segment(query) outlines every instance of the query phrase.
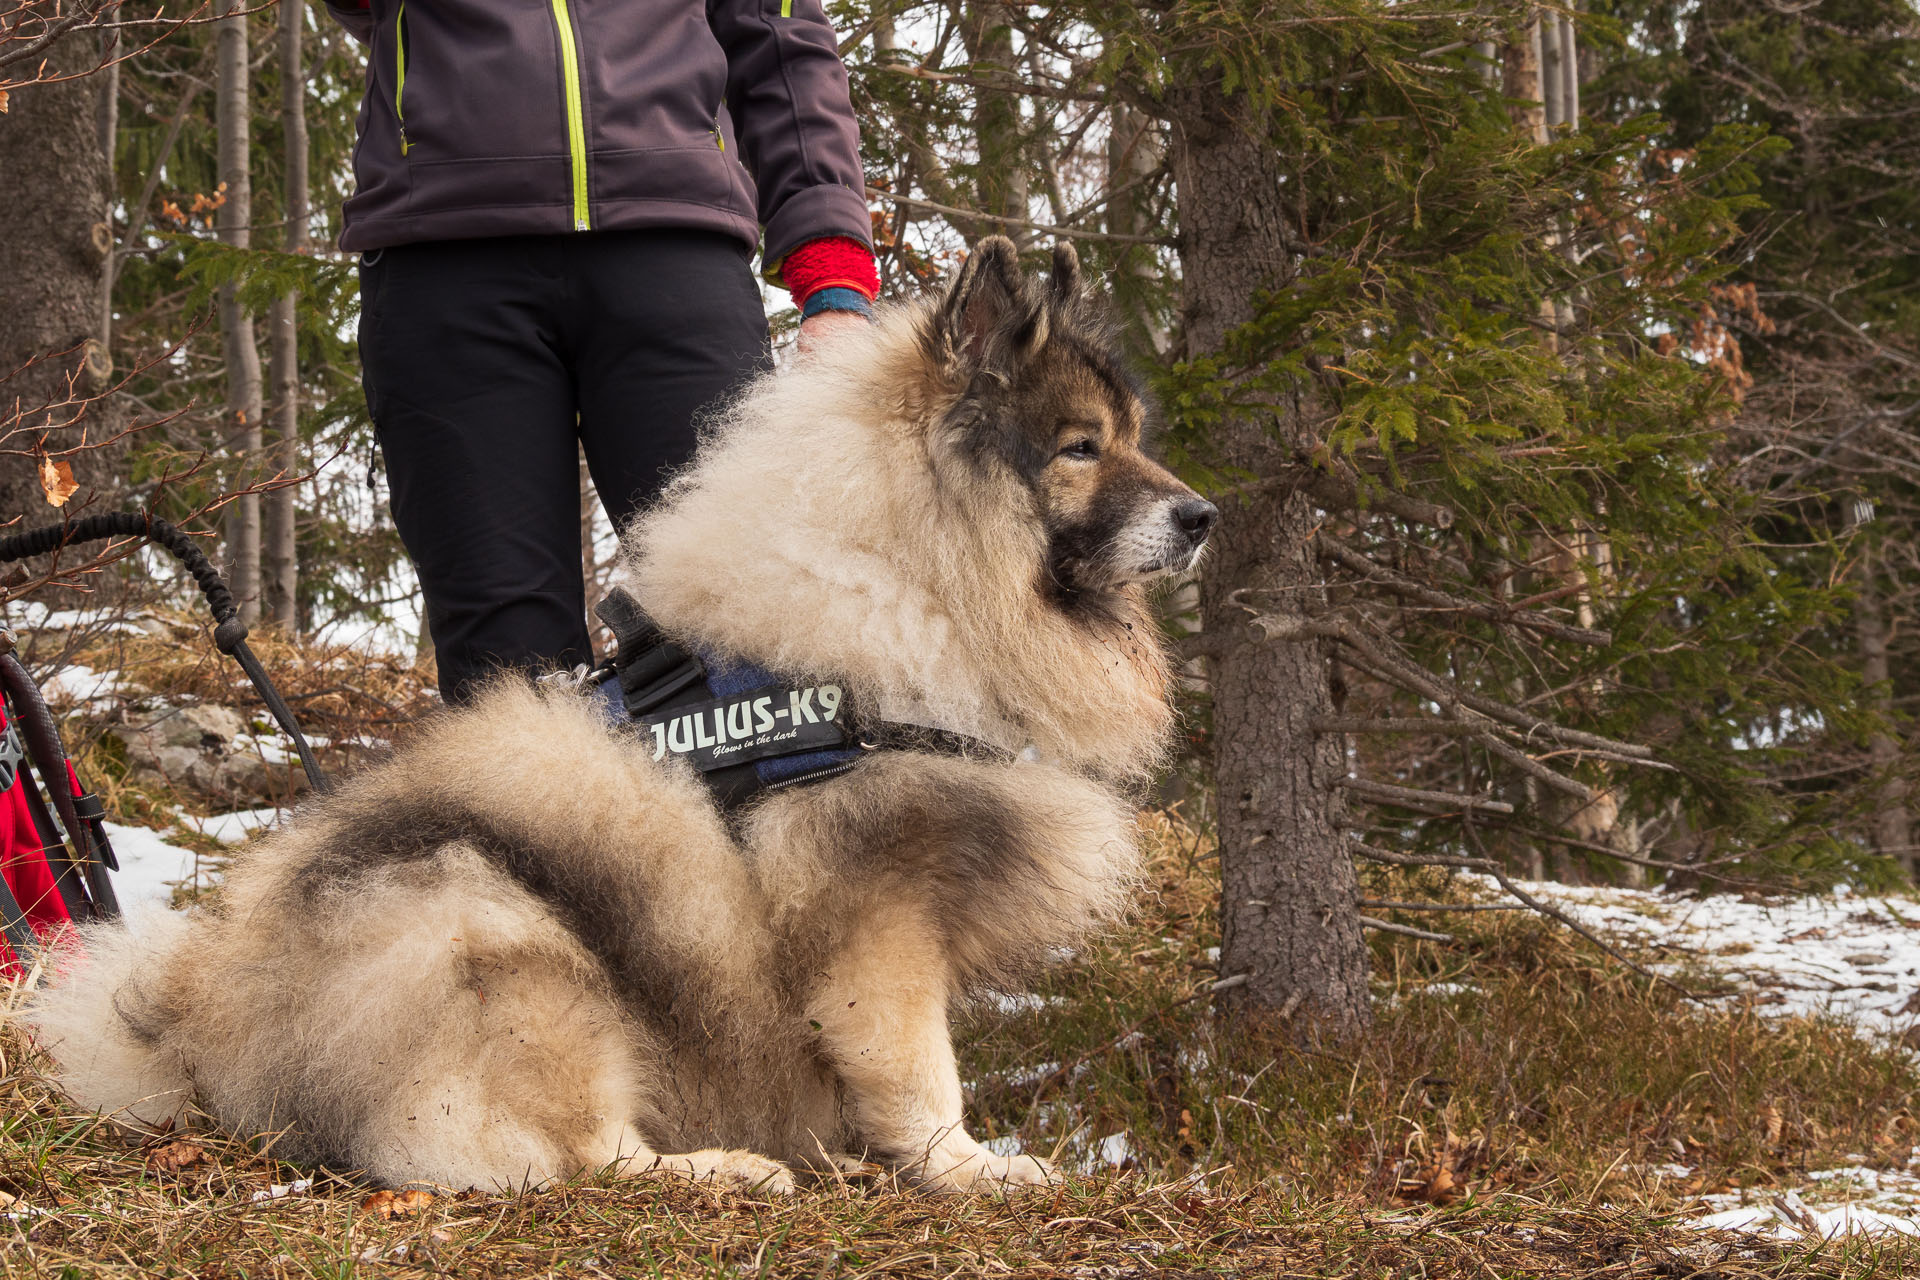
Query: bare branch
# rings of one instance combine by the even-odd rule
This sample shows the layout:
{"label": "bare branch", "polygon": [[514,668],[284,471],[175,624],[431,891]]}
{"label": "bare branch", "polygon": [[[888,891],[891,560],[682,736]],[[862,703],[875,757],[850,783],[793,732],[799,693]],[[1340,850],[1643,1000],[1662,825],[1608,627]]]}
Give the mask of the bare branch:
{"label": "bare branch", "polygon": [[1084,241],[1171,245],[1175,242],[1167,237],[1132,235],[1049,225],[1021,219],[985,213],[907,196],[869,186],[865,190],[869,198],[920,208],[958,219],[1019,228]]}
{"label": "bare branch", "polygon": [[1585,784],[1559,773],[1490,733],[1483,732],[1474,735],[1474,739],[1496,756],[1549,787],[1589,804],[1596,800],[1596,793]]}
{"label": "bare branch", "polygon": [[1355,480],[1309,466],[1299,485],[1321,505],[1329,509],[1350,512],[1377,510],[1403,518],[1415,523],[1443,530],[1450,528],[1455,518],[1453,511],[1446,506],[1428,502],[1388,488],[1376,487],[1363,490]]}
{"label": "bare branch", "polygon": [[[1706,998],[1678,983],[1643,966],[1561,909],[1538,899],[1520,888],[1498,865],[1489,865],[1488,872],[1510,895],[1540,914],[1550,917],[1591,942],[1605,953],[1624,964],[1641,976],[1664,985],[1687,999],[1705,1003]],[[1478,832],[1469,816],[1463,825],[1469,839],[1483,855],[1486,851],[1480,841]]]}
{"label": "bare branch", "polygon": [[1476,736],[1483,732],[1482,727],[1470,721],[1429,719],[1425,718],[1321,718],[1310,720],[1310,728],[1316,732],[1329,734],[1370,733],[1392,734],[1396,733],[1427,734],[1438,736]]}
{"label": "bare branch", "polygon": [[[1300,620],[1288,629],[1311,635],[1323,635],[1337,640],[1367,660],[1379,676],[1430,698],[1456,717],[1462,707],[1524,731],[1527,736],[1540,735],[1565,745],[1587,747],[1624,756],[1637,763],[1652,758],[1652,749],[1557,725],[1480,695],[1455,688],[1409,661],[1388,655],[1346,621],[1336,619]],[[1268,634],[1277,638],[1296,638],[1270,630]],[[1261,624],[1262,618],[1257,616],[1254,623]],[[1278,620],[1293,624],[1292,619]]]}
{"label": "bare branch", "polygon": [[1449,943],[1456,940],[1452,935],[1432,932],[1408,926],[1391,923],[1360,914],[1357,918],[1362,927],[1424,940]]}
{"label": "bare branch", "polygon": [[1349,851],[1356,857],[1388,865],[1419,867],[1434,866],[1485,871],[1495,865],[1491,860],[1460,855],[1431,855],[1409,854],[1387,851],[1350,836],[1348,840]]}
{"label": "bare branch", "polygon": [[1437,808],[1448,813],[1464,809],[1473,809],[1510,816],[1514,811],[1513,806],[1505,802],[1453,793],[1408,788],[1349,777],[1338,780],[1338,785],[1359,795],[1382,802],[1426,810]]}
{"label": "bare branch", "polygon": [[1315,548],[1319,555],[1363,576],[1368,583],[1435,608],[1464,613],[1490,622],[1520,626],[1557,638],[1595,647],[1605,647],[1613,642],[1609,631],[1572,626],[1509,606],[1464,600],[1430,586],[1407,579],[1323,534],[1315,539]]}
{"label": "bare branch", "polygon": [[1358,905],[1365,909],[1425,912],[1481,912],[1526,910],[1525,904],[1515,903],[1447,903],[1425,902],[1399,902],[1362,899]]}

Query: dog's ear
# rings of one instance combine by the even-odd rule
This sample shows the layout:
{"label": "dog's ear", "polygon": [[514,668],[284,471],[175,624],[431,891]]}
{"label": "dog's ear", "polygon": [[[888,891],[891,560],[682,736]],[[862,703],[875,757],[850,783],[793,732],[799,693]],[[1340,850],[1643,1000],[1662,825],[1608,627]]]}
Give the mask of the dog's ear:
{"label": "dog's ear", "polygon": [[1047,308],[1021,275],[1017,250],[1010,240],[998,236],[986,238],[977,243],[950,287],[941,307],[941,323],[950,346],[970,368],[1008,374],[1045,343],[1048,331]]}
{"label": "dog's ear", "polygon": [[1078,255],[1071,241],[1057,241],[1053,249],[1050,281],[1051,293],[1057,304],[1069,307],[1080,301],[1084,285]]}

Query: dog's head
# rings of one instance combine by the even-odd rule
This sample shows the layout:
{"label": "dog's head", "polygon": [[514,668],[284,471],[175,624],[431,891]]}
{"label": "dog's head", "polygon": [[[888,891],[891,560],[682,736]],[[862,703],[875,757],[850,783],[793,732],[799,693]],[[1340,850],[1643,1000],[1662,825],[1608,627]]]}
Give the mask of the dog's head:
{"label": "dog's head", "polygon": [[1218,516],[1217,509],[1143,452],[1143,435],[1153,415],[1145,390],[1123,365],[1112,334],[1085,288],[1074,250],[1064,242],[1054,249],[1051,275],[1044,280],[1023,275],[1012,242],[997,236],[980,241],[921,330],[924,353],[961,394],[935,429],[939,441],[981,477],[1012,480],[1027,490],[1046,539],[1047,587],[1067,603],[1094,600],[1159,576],[1192,568]]}

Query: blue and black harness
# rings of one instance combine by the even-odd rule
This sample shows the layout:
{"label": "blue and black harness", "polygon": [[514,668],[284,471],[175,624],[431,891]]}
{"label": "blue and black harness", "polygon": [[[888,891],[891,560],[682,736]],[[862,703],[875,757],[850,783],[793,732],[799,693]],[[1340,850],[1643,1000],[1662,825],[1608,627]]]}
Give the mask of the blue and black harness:
{"label": "blue and black harness", "polygon": [[765,791],[819,782],[847,772],[869,753],[890,749],[927,751],[1008,762],[1013,755],[984,741],[954,732],[859,715],[842,688],[831,682],[795,683],[752,664],[696,655],[665,635],[630,595],[616,588],[595,609],[613,632],[618,646],[615,658],[589,676],[612,718],[631,722],[645,737],[656,759],[678,756],[700,773],[723,809],[733,810]]}

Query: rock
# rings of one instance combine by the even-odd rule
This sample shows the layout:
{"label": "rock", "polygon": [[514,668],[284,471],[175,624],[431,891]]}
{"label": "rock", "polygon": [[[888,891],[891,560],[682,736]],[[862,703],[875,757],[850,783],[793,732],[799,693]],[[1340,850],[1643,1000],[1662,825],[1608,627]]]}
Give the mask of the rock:
{"label": "rock", "polygon": [[123,745],[131,783],[153,789],[170,788],[218,805],[279,803],[306,787],[305,775],[285,761],[264,759],[246,717],[230,708],[209,703],[180,708],[163,708],[153,713],[131,713],[139,718],[109,729],[106,735]]}
{"label": "rock", "polygon": [[219,705],[202,704],[163,712],[155,717],[146,733],[166,746],[211,749],[223,747],[247,731],[247,722],[234,710]]}

